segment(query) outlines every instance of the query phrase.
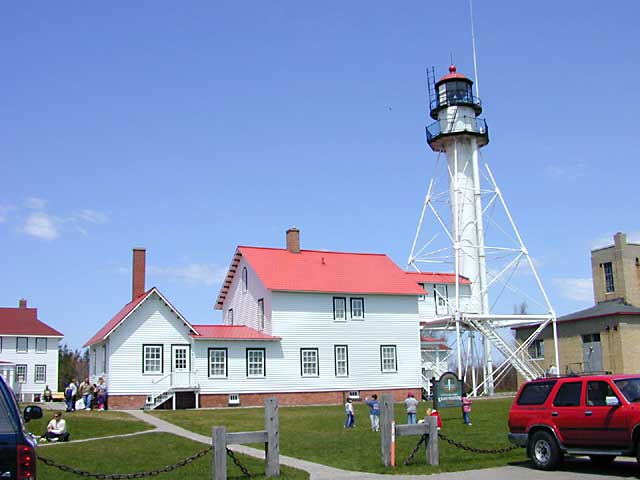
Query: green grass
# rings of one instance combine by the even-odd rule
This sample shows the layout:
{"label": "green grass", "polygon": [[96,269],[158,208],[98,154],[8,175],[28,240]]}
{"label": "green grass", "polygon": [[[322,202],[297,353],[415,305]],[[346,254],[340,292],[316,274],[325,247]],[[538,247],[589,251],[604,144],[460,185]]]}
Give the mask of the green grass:
{"label": "green grass", "polygon": [[[188,457],[204,449],[206,445],[165,433],[146,433],[138,436],[78,443],[67,443],[57,444],[38,449],[38,455],[75,468],[97,473],[131,473],[163,467]],[[208,454],[190,464],[158,477],[164,480],[212,479],[211,468],[212,454]],[[39,480],[78,480],[79,476],[50,467],[39,461],[37,466]],[[237,455],[244,466],[258,479],[264,478],[264,461],[241,455]],[[281,466],[281,479],[308,479],[308,473]],[[245,478],[238,467],[228,458],[227,466],[229,479]]]}
{"label": "green grass", "polygon": [[[63,417],[66,421],[67,429],[71,436],[71,440],[75,440],[138,432],[148,430],[153,428],[152,426],[135,418],[127,413],[108,411],[97,411],[78,411],[71,413],[62,412]],[[47,425],[52,418],[55,412],[50,410],[44,410],[42,419],[29,421],[26,425],[27,430],[37,435],[43,435],[46,430]]]}
{"label": "green grass", "polygon": [[[423,449],[416,457],[413,464],[407,466],[401,465],[419,440],[417,436],[397,438],[396,452],[398,468],[392,470],[384,468],[381,462],[379,434],[369,431],[368,407],[359,403],[355,405],[356,415],[356,429],[344,430],[344,408],[340,406],[298,407],[280,407],[280,441],[282,454],[348,470],[384,473],[423,474],[503,466],[511,463],[526,461],[525,449],[519,449],[506,454],[495,455],[477,454],[460,450],[440,440],[440,465],[436,467],[427,466]],[[510,446],[507,440],[507,418],[512,399],[474,400],[471,418],[474,426],[468,427],[463,424],[461,409],[445,409],[440,412],[443,420],[443,433],[452,438],[473,447],[490,449]],[[187,429],[205,435],[211,435],[211,426],[226,426],[229,431],[248,431],[264,429],[264,411],[260,408],[228,408],[211,410],[156,411],[154,415]],[[401,424],[406,421],[406,414],[402,405],[398,404],[395,409],[396,421]],[[422,403],[418,411],[422,413],[428,404]]]}

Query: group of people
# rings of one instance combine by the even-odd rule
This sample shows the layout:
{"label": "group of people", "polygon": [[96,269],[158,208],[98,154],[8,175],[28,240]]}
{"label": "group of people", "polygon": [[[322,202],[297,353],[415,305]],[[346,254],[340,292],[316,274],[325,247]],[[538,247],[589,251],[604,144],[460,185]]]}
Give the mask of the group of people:
{"label": "group of people", "polygon": [[[369,408],[369,414],[371,425],[371,430],[375,432],[379,431],[380,405],[377,395],[374,394],[370,397],[366,397],[364,402]],[[418,423],[416,418],[418,406],[420,402],[416,399],[413,393],[409,392],[404,402],[407,414],[407,424],[414,424]],[[467,393],[463,393],[461,398],[462,404],[462,414],[464,425],[472,426],[470,416],[472,400],[468,398]],[[352,399],[348,398],[345,404],[346,418],[344,428],[355,428],[355,412]],[[438,429],[442,428],[442,421],[436,409],[427,408],[426,415],[436,417]]]}
{"label": "group of people", "polygon": [[[98,410],[105,410],[107,399],[107,390],[104,378],[100,377],[97,383],[91,383],[87,376],[79,385],[74,376],[66,386],[64,392],[64,398],[67,412],[84,409],[85,410],[91,410],[94,408]],[[48,402],[53,401],[53,395],[48,384],[43,393],[43,401]]]}

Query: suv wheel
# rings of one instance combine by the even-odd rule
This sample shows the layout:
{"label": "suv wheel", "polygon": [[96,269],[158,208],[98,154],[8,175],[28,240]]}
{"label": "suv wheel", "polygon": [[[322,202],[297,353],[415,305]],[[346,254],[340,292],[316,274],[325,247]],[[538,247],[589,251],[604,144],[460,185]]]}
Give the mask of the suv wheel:
{"label": "suv wheel", "polygon": [[553,470],[559,463],[561,459],[560,451],[557,443],[554,437],[549,433],[545,431],[536,431],[531,437],[528,450],[535,467],[544,470]]}
{"label": "suv wheel", "polygon": [[616,456],[614,455],[590,455],[589,457],[594,464],[601,466],[605,466],[609,465],[615,460]]}

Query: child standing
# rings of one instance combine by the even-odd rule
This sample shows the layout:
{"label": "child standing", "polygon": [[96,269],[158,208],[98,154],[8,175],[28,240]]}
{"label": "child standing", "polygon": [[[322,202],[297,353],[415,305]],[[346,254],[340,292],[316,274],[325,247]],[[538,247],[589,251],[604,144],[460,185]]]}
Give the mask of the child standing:
{"label": "child standing", "polygon": [[471,426],[472,424],[470,420],[471,405],[472,401],[468,398],[466,393],[462,393],[462,404],[463,420],[465,424],[466,425]]}
{"label": "child standing", "polygon": [[369,406],[369,411],[372,431],[379,432],[379,423],[380,407],[379,403],[377,399],[377,394],[373,394],[370,401],[368,396],[365,399],[365,404]]}
{"label": "child standing", "polygon": [[346,419],[345,423],[344,428],[354,428],[355,426],[355,415],[353,406],[352,401],[349,397],[345,404]]}

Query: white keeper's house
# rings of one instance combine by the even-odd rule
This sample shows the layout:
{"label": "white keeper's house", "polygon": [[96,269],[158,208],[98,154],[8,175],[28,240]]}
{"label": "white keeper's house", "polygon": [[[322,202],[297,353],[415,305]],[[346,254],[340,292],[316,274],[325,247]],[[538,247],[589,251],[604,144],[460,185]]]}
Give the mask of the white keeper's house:
{"label": "white keeper's house", "polygon": [[20,400],[33,401],[41,395],[48,384],[53,392],[58,389],[58,357],[59,343],[63,337],[62,333],[39,320],[37,308],[28,308],[26,299],[20,299],[18,307],[0,307],[0,374],[13,389]]}
{"label": "white keeper's house", "polygon": [[[102,377],[107,381],[110,408],[165,408],[262,405],[265,397],[276,396],[281,405],[334,404],[343,402],[346,397],[361,398],[372,393],[391,393],[400,401],[411,391],[418,396],[423,386],[419,304],[437,290],[433,276],[407,274],[383,254],[372,254],[301,250],[298,229],[289,229],[285,248],[237,247],[215,305],[223,314],[223,325],[192,325],[156,287],[145,291],[145,250],[133,249],[133,298],[84,345],[90,348],[90,372],[93,382]],[[452,275],[445,274],[437,281],[450,284]]]}

